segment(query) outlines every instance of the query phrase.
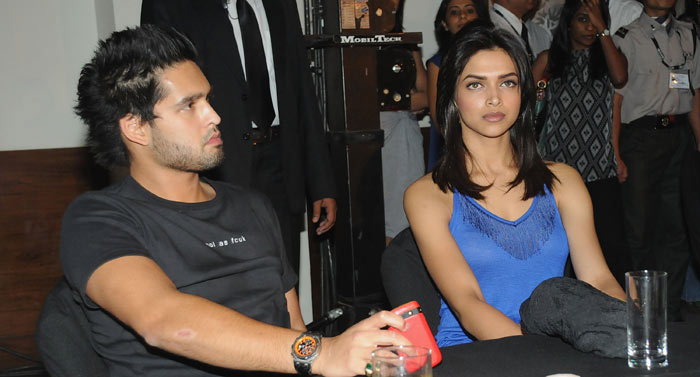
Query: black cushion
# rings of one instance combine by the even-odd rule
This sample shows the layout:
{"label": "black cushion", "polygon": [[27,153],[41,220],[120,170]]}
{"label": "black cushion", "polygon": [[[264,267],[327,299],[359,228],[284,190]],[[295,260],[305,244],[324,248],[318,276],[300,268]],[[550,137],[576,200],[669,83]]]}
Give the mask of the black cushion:
{"label": "black cushion", "polygon": [[440,321],[440,299],[436,288],[425,267],[410,227],[398,233],[385,250],[382,257],[381,268],[382,281],[388,298],[393,308],[411,301],[417,301],[421,307],[427,322],[433,334],[437,334],[437,327]]}
{"label": "black cushion", "polygon": [[109,377],[108,372],[104,362],[91,346],[89,324],[80,306],[73,298],[72,293],[66,281],[62,278],[48,295],[39,317],[36,332],[37,347],[45,367],[52,377]]}

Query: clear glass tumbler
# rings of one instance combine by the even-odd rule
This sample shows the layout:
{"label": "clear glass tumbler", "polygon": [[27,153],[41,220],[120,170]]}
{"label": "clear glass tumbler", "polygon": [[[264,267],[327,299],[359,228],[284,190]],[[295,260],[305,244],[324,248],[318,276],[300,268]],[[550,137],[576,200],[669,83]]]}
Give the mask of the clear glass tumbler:
{"label": "clear glass tumbler", "polygon": [[626,272],[627,318],[627,336],[628,366],[632,368],[650,369],[658,367],[668,366],[667,328],[667,273],[663,271],[643,271]]}
{"label": "clear glass tumbler", "polygon": [[431,352],[429,348],[417,346],[394,346],[379,348],[373,351],[371,357],[371,370],[367,374],[373,377],[432,377]]}

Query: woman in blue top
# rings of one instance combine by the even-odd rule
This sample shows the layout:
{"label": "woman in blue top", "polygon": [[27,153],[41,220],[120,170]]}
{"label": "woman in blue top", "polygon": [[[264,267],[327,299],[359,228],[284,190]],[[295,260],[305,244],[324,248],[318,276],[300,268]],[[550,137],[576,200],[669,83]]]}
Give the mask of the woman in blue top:
{"label": "woman in blue top", "polygon": [[611,274],[602,255],[593,224],[591,202],[580,175],[569,166],[558,163],[546,163],[539,157],[533,131],[534,86],[528,58],[519,41],[509,33],[475,21],[460,32],[442,64],[438,84],[437,116],[439,123],[445,125],[445,151],[433,171],[410,186],[405,195],[405,206],[409,221],[427,268],[442,294],[441,320],[437,337],[439,345],[443,346],[521,334],[518,308],[540,282],[554,276],[562,276],[566,259],[570,254],[577,277],[611,296],[624,299],[624,292]]}
{"label": "woman in blue top", "polygon": [[470,22],[476,19],[489,20],[488,6],[486,0],[441,0],[434,22],[435,37],[438,43],[438,52],[427,61],[428,81],[428,99],[431,122],[428,164],[428,172],[432,169],[442,152],[443,140],[438,128],[436,114],[437,82],[442,56],[445,56],[455,34]]}

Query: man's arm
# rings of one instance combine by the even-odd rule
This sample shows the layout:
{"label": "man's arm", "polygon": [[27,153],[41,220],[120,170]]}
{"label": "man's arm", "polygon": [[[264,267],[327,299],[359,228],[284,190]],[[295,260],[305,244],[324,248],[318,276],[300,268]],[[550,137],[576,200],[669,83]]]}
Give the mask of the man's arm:
{"label": "man's arm", "polygon": [[[279,11],[284,12],[286,19],[286,36],[270,36],[282,40],[294,47],[295,55],[286,58],[297,71],[288,73],[296,78],[291,84],[296,86],[289,91],[296,94],[295,100],[298,108],[298,115],[299,129],[305,140],[304,161],[304,172],[308,198],[313,202],[328,198],[333,198],[337,196],[337,192],[330,162],[330,156],[322,119],[319,109],[319,105],[309,67],[309,61],[295,2],[291,0],[280,1],[286,8]],[[327,213],[328,218],[332,215]]]}
{"label": "man's arm", "polygon": [[[94,302],[133,329],[150,345],[192,359],[216,366],[235,369],[291,373],[295,372],[290,352],[292,343],[301,332],[269,325],[255,320],[225,307],[200,297],[179,292],[161,269],[151,259],[140,256],[126,256],[109,261],[96,269],[87,282],[86,293]],[[362,374],[372,349],[378,345],[407,344],[406,339],[395,333],[379,329],[387,325],[403,329],[404,320],[388,312],[382,312],[354,326],[338,337],[323,339],[321,352],[311,368],[314,373],[330,376],[345,376]]]}
{"label": "man's arm", "polygon": [[689,120],[696,142],[697,150],[700,151],[700,89],[695,89],[695,95],[693,99],[693,107],[689,115]]}
{"label": "man's arm", "polygon": [[290,318],[290,324],[292,329],[300,331],[305,331],[307,330],[301,313],[297,293],[294,287],[285,294],[285,296],[287,303],[287,307]]}

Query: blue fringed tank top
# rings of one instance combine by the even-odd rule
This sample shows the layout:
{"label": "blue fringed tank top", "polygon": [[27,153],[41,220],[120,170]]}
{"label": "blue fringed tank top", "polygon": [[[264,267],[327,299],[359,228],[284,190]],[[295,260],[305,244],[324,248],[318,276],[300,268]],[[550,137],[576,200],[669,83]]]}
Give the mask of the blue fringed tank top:
{"label": "blue fringed tank top", "polygon": [[[452,234],[476,278],[487,303],[499,310],[515,322],[520,323],[519,309],[522,302],[527,299],[538,284],[551,277],[562,276],[569,251],[567,238],[554,197],[545,186],[545,193],[535,197],[528,211],[515,221],[508,221],[489,212],[472,198],[455,192],[453,203],[453,212],[449,225]],[[477,339],[464,331],[443,298],[441,302],[441,321],[438,328],[437,341],[440,347],[471,342]]]}

